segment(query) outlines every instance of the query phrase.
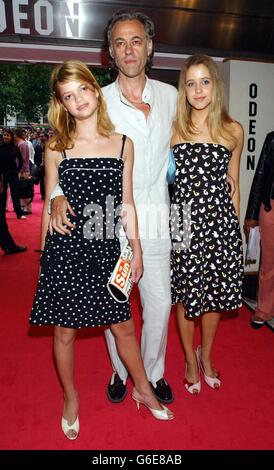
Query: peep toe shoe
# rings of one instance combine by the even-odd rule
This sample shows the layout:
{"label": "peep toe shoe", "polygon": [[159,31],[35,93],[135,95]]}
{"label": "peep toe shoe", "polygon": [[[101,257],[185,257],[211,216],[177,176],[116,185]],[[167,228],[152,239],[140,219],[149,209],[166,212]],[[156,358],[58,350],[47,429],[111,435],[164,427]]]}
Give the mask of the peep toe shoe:
{"label": "peep toe shoe", "polygon": [[78,415],[74,423],[71,425],[68,424],[68,420],[67,420],[63,417],[62,416],[61,424],[62,430],[66,437],[70,440],[74,440],[78,437],[80,429],[79,419]]}

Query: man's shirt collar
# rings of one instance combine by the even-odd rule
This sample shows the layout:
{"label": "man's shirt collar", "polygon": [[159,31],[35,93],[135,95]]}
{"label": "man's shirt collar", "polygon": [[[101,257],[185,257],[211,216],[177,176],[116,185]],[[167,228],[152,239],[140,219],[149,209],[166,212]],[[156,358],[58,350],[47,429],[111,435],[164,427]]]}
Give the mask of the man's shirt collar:
{"label": "man's shirt collar", "polygon": [[[144,89],[142,93],[142,98],[144,102],[144,103],[148,103],[151,107],[153,103],[153,90],[150,81],[146,75],[146,81]],[[119,83],[119,79],[118,76],[115,82],[115,87],[117,91],[119,94],[120,99],[123,103],[127,105],[131,103],[123,96]]]}

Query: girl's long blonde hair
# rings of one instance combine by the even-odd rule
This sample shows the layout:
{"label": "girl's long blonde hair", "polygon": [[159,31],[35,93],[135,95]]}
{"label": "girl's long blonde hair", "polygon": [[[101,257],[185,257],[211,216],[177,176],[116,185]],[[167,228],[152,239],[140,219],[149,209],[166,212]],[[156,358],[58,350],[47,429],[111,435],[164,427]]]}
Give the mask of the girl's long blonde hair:
{"label": "girl's long blonde hair", "polygon": [[234,143],[234,139],[231,134],[229,125],[234,121],[227,112],[224,100],[224,84],[222,80],[217,66],[209,56],[200,54],[195,54],[187,59],[185,64],[181,72],[179,82],[179,91],[177,101],[177,111],[174,123],[174,130],[176,135],[187,141],[192,140],[194,136],[198,134],[198,132],[191,118],[191,112],[192,108],[188,102],[186,95],[186,73],[191,66],[201,65],[201,64],[208,68],[211,79],[213,83],[212,100],[209,106],[207,121],[208,129],[213,142],[219,143],[221,138]]}
{"label": "girl's long blonde hair", "polygon": [[83,62],[75,60],[70,60],[56,66],[53,70],[51,77],[51,82],[52,96],[49,107],[48,114],[48,120],[50,125],[55,131],[55,135],[50,142],[50,148],[54,150],[61,151],[67,148],[72,148],[74,144],[73,142],[76,128],[76,123],[74,117],[70,115],[62,104],[58,85],[72,80],[84,83],[90,88],[98,91],[97,124],[97,129],[100,134],[107,137],[114,131],[114,127],[107,113],[105,101],[100,86],[89,69]]}

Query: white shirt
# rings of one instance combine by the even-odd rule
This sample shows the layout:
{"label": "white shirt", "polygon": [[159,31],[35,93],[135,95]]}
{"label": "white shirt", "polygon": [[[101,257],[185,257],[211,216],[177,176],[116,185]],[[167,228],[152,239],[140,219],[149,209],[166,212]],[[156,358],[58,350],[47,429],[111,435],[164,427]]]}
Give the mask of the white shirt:
{"label": "white shirt", "polygon": [[33,164],[34,162],[34,156],[35,152],[32,142],[26,139],[25,140],[28,145],[29,149],[29,159]]}
{"label": "white shirt", "polygon": [[133,193],[137,211],[140,239],[150,240],[161,239],[169,240],[169,196],[166,178],[172,128],[172,123],[175,116],[177,93],[176,88],[168,84],[147,78],[146,84],[142,94],[142,100],[150,105],[150,111],[147,120],[142,111],[135,108],[121,93],[118,80],[102,89],[106,100],[108,113],[115,127],[115,131],[126,135],[132,139],[134,146]]}

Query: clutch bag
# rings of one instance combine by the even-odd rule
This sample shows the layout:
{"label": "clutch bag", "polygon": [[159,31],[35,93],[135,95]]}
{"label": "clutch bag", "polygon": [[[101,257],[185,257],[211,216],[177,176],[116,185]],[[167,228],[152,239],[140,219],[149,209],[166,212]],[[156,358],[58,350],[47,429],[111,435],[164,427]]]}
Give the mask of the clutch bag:
{"label": "clutch bag", "polygon": [[133,286],[133,282],[131,278],[131,261],[133,257],[133,252],[131,246],[127,242],[122,251],[117,262],[113,271],[107,283],[107,287],[110,293],[115,300],[120,303],[123,303],[128,301]]}

